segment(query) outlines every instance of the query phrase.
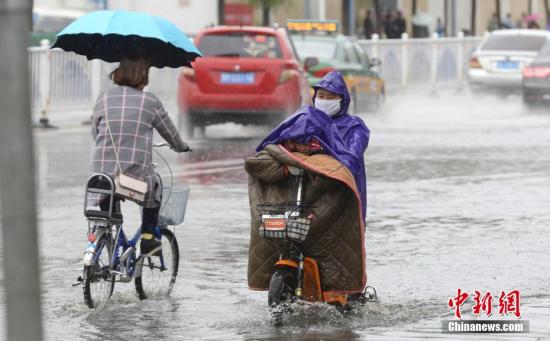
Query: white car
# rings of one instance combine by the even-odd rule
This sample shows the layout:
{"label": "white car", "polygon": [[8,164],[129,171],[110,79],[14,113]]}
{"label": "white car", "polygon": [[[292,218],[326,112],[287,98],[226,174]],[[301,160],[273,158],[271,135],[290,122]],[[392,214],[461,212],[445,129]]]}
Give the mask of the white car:
{"label": "white car", "polygon": [[522,85],[522,72],[525,67],[532,62],[550,35],[545,31],[541,30],[521,29],[495,30],[484,38],[479,47],[475,50],[470,59],[468,74],[468,79],[471,87],[476,88],[482,87],[495,88],[501,88],[513,90],[520,90]]}

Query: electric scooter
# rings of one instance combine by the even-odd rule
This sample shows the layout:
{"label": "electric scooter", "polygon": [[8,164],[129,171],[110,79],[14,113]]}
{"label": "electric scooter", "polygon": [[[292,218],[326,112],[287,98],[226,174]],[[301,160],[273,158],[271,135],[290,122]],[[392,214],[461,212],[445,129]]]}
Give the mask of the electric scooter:
{"label": "electric scooter", "polygon": [[290,175],[295,178],[296,200],[277,204],[268,203],[256,205],[261,217],[261,225],[259,231],[261,238],[277,239],[285,241],[270,281],[268,295],[268,302],[273,324],[282,325],[282,318],[286,312],[290,311],[291,304],[299,300],[311,302],[325,302],[336,306],[339,311],[346,314],[358,305],[377,300],[376,290],[368,285],[363,293],[352,295],[331,293],[323,291],[320,273],[317,261],[303,253],[303,244],[308,235],[311,223],[315,218],[312,205],[303,202],[304,184],[304,170],[296,167],[288,167]]}

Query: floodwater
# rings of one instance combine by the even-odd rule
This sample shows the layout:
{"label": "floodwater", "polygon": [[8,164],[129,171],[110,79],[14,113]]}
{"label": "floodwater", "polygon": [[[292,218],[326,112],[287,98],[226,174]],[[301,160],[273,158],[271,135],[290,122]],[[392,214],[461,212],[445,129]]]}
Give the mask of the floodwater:
{"label": "floodwater", "polygon": [[[266,293],[247,290],[246,279],[249,221],[246,175],[242,167],[242,159],[252,154],[255,146],[267,132],[265,128],[224,125],[208,128],[207,137],[189,141],[195,152],[179,155],[164,150],[177,180],[191,184],[191,195],[184,224],[175,228],[180,248],[180,272],[171,297],[138,301],[133,284],[117,284],[111,301],[103,308],[91,310],[84,304],[81,287],[72,287],[81,271],[82,253],[86,245],[86,222],[82,215],[83,185],[87,174],[90,143],[89,129],[78,127],[35,133],[39,171],[40,241],[44,327],[47,340],[124,340],[135,339],[188,340],[278,339],[311,340],[481,339],[538,340],[550,339],[550,158],[550,111],[528,112],[521,106],[519,97],[474,96],[468,92],[447,91],[435,95],[403,94],[389,97],[383,113],[362,115],[371,130],[371,141],[366,156],[368,179],[368,210],[366,236],[368,282],[378,290],[379,302],[369,304],[348,317],[341,316],[334,308],[321,304],[300,306],[281,329],[269,324]],[[455,296],[458,288],[473,295],[475,290],[494,293],[492,318],[498,318],[498,295],[502,291],[521,290],[521,318],[530,322],[530,332],[522,335],[450,335],[441,333],[441,321],[455,318],[447,305],[449,297]],[[133,205],[124,206],[126,230],[132,232],[139,220],[139,213]],[[462,307],[464,317],[471,318],[471,300]],[[167,180],[168,171],[162,166],[158,168]]]}

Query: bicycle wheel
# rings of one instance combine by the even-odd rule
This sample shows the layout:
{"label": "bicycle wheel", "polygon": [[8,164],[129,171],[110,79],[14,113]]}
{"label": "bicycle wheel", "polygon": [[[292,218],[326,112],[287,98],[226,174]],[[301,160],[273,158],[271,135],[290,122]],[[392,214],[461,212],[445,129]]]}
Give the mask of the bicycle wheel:
{"label": "bicycle wheel", "polygon": [[179,250],[176,238],[170,230],[163,228],[161,231],[162,255],[149,257],[143,259],[141,274],[135,278],[135,285],[139,298],[143,300],[155,296],[165,296],[169,294],[175,282],[178,273],[179,259]]}
{"label": "bicycle wheel", "polygon": [[275,326],[278,326],[282,324],[282,318],[284,314],[290,310],[290,305],[294,298],[294,292],[296,285],[296,277],[294,269],[286,268],[282,268],[276,270],[273,274],[270,281],[268,295],[268,303],[272,321]]}
{"label": "bicycle wheel", "polygon": [[97,242],[96,254],[92,265],[84,267],[84,282],[83,291],[86,304],[91,308],[95,308],[101,306],[109,299],[113,292],[114,286],[114,276],[110,275],[109,266],[110,260],[112,256],[112,245],[111,241],[108,237],[104,236]]}

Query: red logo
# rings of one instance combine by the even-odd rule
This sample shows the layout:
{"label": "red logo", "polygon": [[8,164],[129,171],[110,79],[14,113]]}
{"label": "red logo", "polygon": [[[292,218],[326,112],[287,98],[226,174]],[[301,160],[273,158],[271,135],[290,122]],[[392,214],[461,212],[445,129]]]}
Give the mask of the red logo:
{"label": "red logo", "polygon": [[492,296],[490,292],[486,292],[482,297],[480,291],[475,290],[475,294],[474,299],[475,304],[472,308],[472,310],[473,314],[479,316],[481,311],[485,312],[486,316],[491,316],[492,314]]}
{"label": "red logo", "polygon": [[457,296],[453,298],[449,298],[448,305],[450,308],[454,308],[455,310],[455,316],[460,319],[462,318],[460,307],[465,303],[469,296],[469,294],[465,292],[463,292],[459,287],[457,294]]}
{"label": "red logo", "polygon": [[520,307],[520,293],[518,290],[514,290],[506,294],[503,290],[499,297],[499,315],[506,315],[509,313],[513,313],[516,317],[521,318]]}
{"label": "red logo", "polygon": [[270,230],[284,230],[286,227],[286,219],[284,218],[266,218],[263,220],[265,229]]}
{"label": "red logo", "polygon": [[[519,318],[521,317],[520,308],[520,294],[519,290],[512,290],[508,294],[502,290],[498,299],[499,315],[504,316],[510,314],[512,314]],[[493,307],[493,295],[488,291],[482,294],[482,291],[475,290],[475,295],[473,296],[474,304],[472,307],[472,313],[476,316],[480,316],[482,312],[487,316],[491,316]],[[461,288],[458,288],[456,296],[448,299],[448,306],[454,310],[454,314],[458,319],[462,319],[461,306],[467,301],[470,296],[467,292],[463,292]]]}

